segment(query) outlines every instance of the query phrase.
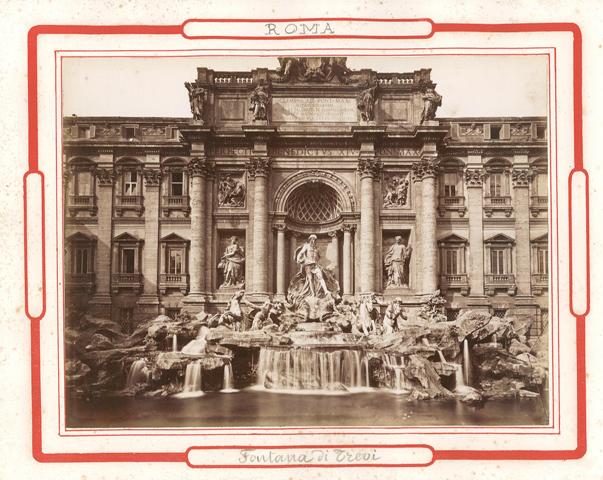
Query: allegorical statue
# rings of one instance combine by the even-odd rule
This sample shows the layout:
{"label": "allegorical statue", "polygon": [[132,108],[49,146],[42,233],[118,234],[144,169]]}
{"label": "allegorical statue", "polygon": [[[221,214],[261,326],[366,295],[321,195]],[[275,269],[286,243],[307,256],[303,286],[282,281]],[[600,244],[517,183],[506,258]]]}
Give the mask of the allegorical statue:
{"label": "allegorical statue", "polygon": [[203,121],[204,106],[206,93],[205,89],[203,88],[195,81],[195,83],[185,82],[185,86],[188,91],[189,95],[189,99],[191,111],[193,115],[193,119],[199,121]]}
{"label": "allegorical statue", "polygon": [[224,253],[218,265],[218,269],[223,269],[224,280],[220,288],[232,287],[239,288],[244,284],[244,266],[245,258],[243,248],[238,243],[238,239],[235,235],[230,238],[230,243],[226,248]]}
{"label": "allegorical statue", "polygon": [[249,97],[250,105],[249,109],[253,115],[253,120],[268,120],[268,112],[271,96],[267,85],[260,83],[254,90]]}
{"label": "allegorical statue", "polygon": [[231,174],[227,174],[223,177],[221,177],[218,186],[218,202],[220,206],[231,207],[240,207],[244,206],[245,202],[246,187],[244,181],[241,179],[234,179]]}
{"label": "allegorical statue", "polygon": [[316,243],[317,238],[316,235],[310,235],[307,242],[296,250],[295,255],[295,261],[300,267],[298,272],[291,281],[289,287],[287,294],[287,300],[292,306],[292,310],[298,310],[304,300],[308,297],[325,298],[330,293],[334,298],[338,298],[339,285],[332,272],[323,268],[320,264],[320,255]]}
{"label": "allegorical statue", "polygon": [[402,236],[396,236],[394,243],[386,253],[384,261],[385,269],[387,276],[387,283],[386,288],[394,288],[406,286],[408,285],[408,264],[412,250],[412,246],[405,246],[402,242]]}
{"label": "allegorical statue", "polygon": [[374,120],[374,107],[376,99],[377,84],[376,83],[371,86],[367,83],[367,88],[364,89],[359,95],[357,99],[357,107],[360,112],[362,121],[368,122]]}
{"label": "allegorical statue", "polygon": [[421,125],[425,121],[434,120],[437,108],[442,105],[442,96],[436,93],[436,92],[432,87],[428,87],[422,97],[423,98],[424,106],[421,117]]}

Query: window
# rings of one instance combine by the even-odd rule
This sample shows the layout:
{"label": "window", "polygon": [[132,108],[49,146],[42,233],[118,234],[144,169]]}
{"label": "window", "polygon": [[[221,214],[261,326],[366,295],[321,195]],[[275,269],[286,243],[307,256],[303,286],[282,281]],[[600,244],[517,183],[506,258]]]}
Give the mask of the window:
{"label": "window", "polygon": [[490,197],[500,197],[504,196],[503,183],[504,178],[502,173],[492,173],[490,176]]}
{"label": "window", "polygon": [[182,172],[175,171],[170,173],[170,196],[184,196],[184,173]]}
{"label": "window", "polygon": [[547,129],[547,127],[543,125],[538,125],[536,128],[536,138],[539,139],[546,139]]}
{"label": "window", "polygon": [[74,258],[73,273],[78,274],[84,274],[89,273],[89,248],[85,247],[74,247]]}
{"label": "window", "polygon": [[74,182],[73,191],[74,195],[79,196],[88,196],[92,195],[92,173],[87,170],[77,170],[74,175]]}
{"label": "window", "polygon": [[447,308],[446,310],[446,314],[447,320],[451,322],[457,320],[460,310],[455,308]]}
{"label": "window", "polygon": [[537,249],[537,273],[542,274],[548,274],[548,248],[543,248],[541,247]]}
{"label": "window", "polygon": [[507,310],[508,309],[500,308],[495,308],[494,307],[492,316],[495,317],[502,319],[505,317]]}
{"label": "window", "polygon": [[124,134],[124,138],[129,140],[132,139],[136,138],[136,127],[124,127],[124,131],[123,129]]}
{"label": "window", "polygon": [[443,176],[443,195],[446,197],[456,197],[459,193],[458,189],[459,177],[456,172],[446,172]]}
{"label": "window", "polygon": [[138,195],[138,172],[134,170],[126,170],[124,173],[124,195],[132,195],[130,196]]}
{"label": "window", "polygon": [[136,263],[136,250],[133,248],[129,248],[121,247],[121,252],[120,273],[135,273]]}
{"label": "window", "polygon": [[538,172],[535,177],[532,183],[533,195],[540,196],[548,196],[548,175],[544,172]]}
{"label": "window", "polygon": [[490,252],[490,256],[491,274],[502,274],[509,273],[506,271],[505,258],[505,249],[492,248]]}
{"label": "window", "polygon": [[79,138],[86,139],[90,139],[91,137],[91,130],[89,126],[78,126],[77,133],[77,137]]}
{"label": "window", "polygon": [[183,263],[184,253],[183,248],[175,247],[170,247],[168,251],[168,269],[167,273],[174,274],[180,274],[184,273]]}
{"label": "window", "polygon": [[501,134],[502,126],[500,125],[491,125],[490,128],[490,138],[493,139],[499,139],[501,138]]}
{"label": "window", "polygon": [[444,252],[444,274],[456,274],[460,273],[459,270],[459,253],[460,253],[458,249],[446,249]]}

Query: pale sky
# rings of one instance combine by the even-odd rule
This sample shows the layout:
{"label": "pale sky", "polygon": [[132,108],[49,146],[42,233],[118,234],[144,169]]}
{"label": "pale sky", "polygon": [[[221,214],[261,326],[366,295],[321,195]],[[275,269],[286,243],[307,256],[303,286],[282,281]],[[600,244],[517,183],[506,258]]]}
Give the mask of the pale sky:
{"label": "pale sky", "polygon": [[[219,71],[248,71],[260,67],[276,69],[278,65],[277,57],[201,57],[141,58],[63,58],[63,115],[94,116],[148,116],[189,117],[190,113],[187,93],[183,85],[185,81],[195,80],[197,67],[204,66]],[[437,84],[437,90],[444,98],[437,115],[441,117],[484,116],[545,116],[547,112],[547,60],[545,56],[490,55],[486,56],[448,55],[442,56],[348,57],[347,66],[352,69],[371,68],[379,72],[407,72],[422,68],[432,68],[431,77]]]}

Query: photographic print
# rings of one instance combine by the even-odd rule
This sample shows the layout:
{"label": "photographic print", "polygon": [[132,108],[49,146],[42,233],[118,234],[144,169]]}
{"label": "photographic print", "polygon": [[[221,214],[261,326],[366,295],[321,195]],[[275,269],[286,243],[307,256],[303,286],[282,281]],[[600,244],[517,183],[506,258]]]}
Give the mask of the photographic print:
{"label": "photographic print", "polygon": [[269,427],[538,426],[551,423],[549,191],[549,62],[547,55],[329,55],[312,56],[212,56],[148,58],[64,58],[61,63],[62,177],[64,316],[62,330],[66,428]]}

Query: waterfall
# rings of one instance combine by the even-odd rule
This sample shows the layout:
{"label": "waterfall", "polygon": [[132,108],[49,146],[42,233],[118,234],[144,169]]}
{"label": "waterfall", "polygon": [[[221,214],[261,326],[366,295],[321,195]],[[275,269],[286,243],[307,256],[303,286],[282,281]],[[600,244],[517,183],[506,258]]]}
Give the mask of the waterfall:
{"label": "waterfall", "polygon": [[233,383],[233,372],[231,363],[225,363],[223,370],[223,387],[221,392],[226,393],[231,393],[239,391],[235,389]]}
{"label": "waterfall", "polygon": [[390,371],[393,372],[394,387],[392,392],[399,394],[405,394],[409,392],[409,390],[403,370],[405,366],[404,359],[402,356],[397,356],[393,354],[383,354],[383,360],[386,371]]}
{"label": "waterfall", "polygon": [[464,381],[464,377],[462,365],[458,364],[452,364],[456,367],[455,374],[455,390],[457,390],[461,389],[466,386]]}
{"label": "waterfall", "polygon": [[203,394],[202,387],[202,367],[200,361],[198,360],[188,364],[186,368],[184,386],[182,393],[174,395],[175,397],[184,398],[204,395]]}
{"label": "waterfall", "polygon": [[469,344],[467,338],[463,342],[463,367],[464,381],[465,385],[471,385],[471,366],[470,349]]}
{"label": "waterfall", "polygon": [[174,333],[172,337],[172,351],[174,352],[178,352],[178,345],[177,334]]}
{"label": "waterfall", "polygon": [[498,342],[497,335],[495,332],[492,336],[492,342],[494,347],[496,347],[498,346]]}
{"label": "waterfall", "polygon": [[446,364],[448,363],[445,358],[442,351],[440,350],[438,350],[438,353],[440,360],[442,364]]}
{"label": "waterfall", "polygon": [[257,386],[262,388],[291,391],[317,390],[340,391],[351,389],[358,389],[369,385],[369,379],[368,360],[363,351],[348,349],[329,350],[325,349],[283,349],[266,347],[260,350],[257,368]]}
{"label": "waterfall", "polygon": [[140,383],[147,384],[150,378],[150,372],[146,364],[146,359],[140,359],[133,362],[131,366],[127,377],[126,384],[127,388],[131,388]]}

